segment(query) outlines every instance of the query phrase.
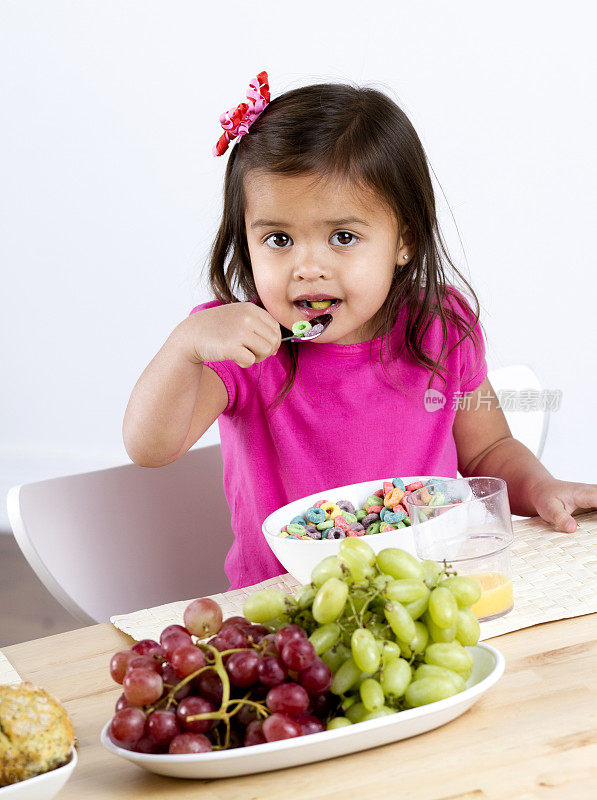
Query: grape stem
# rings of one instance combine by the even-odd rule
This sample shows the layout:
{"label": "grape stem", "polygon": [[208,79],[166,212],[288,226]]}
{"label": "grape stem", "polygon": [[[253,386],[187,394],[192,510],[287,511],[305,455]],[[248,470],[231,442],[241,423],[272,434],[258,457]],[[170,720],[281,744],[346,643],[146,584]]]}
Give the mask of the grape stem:
{"label": "grape stem", "polygon": [[[217,711],[186,716],[186,722],[214,719],[223,721],[226,727],[226,732],[224,744],[220,749],[228,749],[230,745],[230,718],[239,711],[243,704],[257,707],[258,713],[268,716],[269,710],[262,704],[243,698],[230,698],[230,681],[223,662],[223,656],[247,649],[243,648],[232,649],[221,652],[210,645],[201,645],[209,651],[215,661],[186,677],[176,689],[177,692],[181,686],[207,669],[213,669],[221,679],[223,691],[220,707]],[[228,711],[228,705],[237,704],[234,709]]]}
{"label": "grape stem", "polygon": [[266,718],[269,714],[269,709],[262,704],[248,699],[250,694],[249,692],[246,696],[241,699],[239,698],[234,698],[229,701],[230,705],[231,704],[236,701],[239,705],[228,713],[232,716],[238,712],[242,707],[244,705],[249,705],[253,706],[257,709],[257,713],[261,714]]}
{"label": "grape stem", "polygon": [[349,593],[348,598],[353,614],[352,618],[353,618],[356,623],[357,621],[357,614],[352,597]]}
{"label": "grape stem", "polygon": [[364,628],[364,615],[367,609],[370,604],[375,598],[379,594],[377,590],[372,591],[374,592],[368,594],[368,598],[364,604],[359,615],[359,626]]}
{"label": "grape stem", "polygon": [[[154,706],[147,709],[147,713],[150,713],[157,708],[165,699],[167,711],[170,705],[176,703],[175,696],[185,685],[196,678],[205,671],[209,669],[217,671],[216,667],[214,663],[209,663],[185,677],[177,685],[165,684],[171,687],[167,695],[163,698]],[[211,646],[198,644],[198,647],[207,649],[218,653],[220,656],[227,655],[246,649],[246,648],[229,649],[221,653]]]}
{"label": "grape stem", "polygon": [[357,626],[361,628],[364,627],[364,616],[370,603],[377,597],[382,595],[370,580],[364,588],[374,591],[369,591],[365,593],[365,602],[360,611],[361,612],[357,612],[351,594],[348,595],[348,599],[353,613],[349,619],[352,619]]}

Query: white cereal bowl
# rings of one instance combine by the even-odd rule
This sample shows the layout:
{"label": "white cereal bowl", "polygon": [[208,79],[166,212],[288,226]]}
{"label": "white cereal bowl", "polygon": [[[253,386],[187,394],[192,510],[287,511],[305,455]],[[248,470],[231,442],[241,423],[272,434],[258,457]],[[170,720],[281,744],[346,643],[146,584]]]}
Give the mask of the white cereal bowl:
{"label": "white cereal bowl", "polygon": [[[279,536],[281,528],[296,516],[302,515],[317,501],[323,499],[330,501],[348,500],[357,508],[361,507],[366,498],[382,487],[384,481],[391,481],[392,477],[375,480],[324,490],[292,502],[278,509],[266,518],[262,526],[262,531],[266,541],[276,557],[293,577],[304,585],[310,583],[312,570],[325,557],[337,554],[342,540],[302,540]],[[387,547],[394,547],[402,549],[417,557],[412,527],[404,528],[365,536],[364,540],[372,547],[376,554]],[[403,478],[405,485],[418,481],[426,481],[433,477],[437,477],[442,480],[453,480],[439,476],[411,476]],[[460,510],[456,508],[441,515],[442,525],[447,525],[451,517]]]}
{"label": "white cereal bowl", "polygon": [[5,786],[0,788],[0,800],[51,800],[59,793],[70,777],[77,764],[77,750],[73,747],[70,760],[63,766],[23,781]]}

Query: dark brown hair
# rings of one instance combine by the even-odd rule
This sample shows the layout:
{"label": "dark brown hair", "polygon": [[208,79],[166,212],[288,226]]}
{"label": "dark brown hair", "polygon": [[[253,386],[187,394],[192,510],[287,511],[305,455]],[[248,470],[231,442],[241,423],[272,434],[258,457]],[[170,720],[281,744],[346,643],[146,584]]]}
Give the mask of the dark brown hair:
{"label": "dark brown hair", "polygon": [[[469,335],[478,346],[474,329],[479,319],[479,302],[471,286],[451,261],[441,235],[436,215],[435,199],[425,152],[417,134],[406,115],[392,99],[374,88],[322,83],[290,90],[272,100],[244,137],[233,144],[226,166],[222,220],[209,257],[209,283],[216,298],[222,302],[239,302],[259,298],[253,278],[245,227],[244,178],[252,169],[293,176],[305,174],[351,182],[357,187],[373,190],[382,202],[395,213],[399,228],[406,223],[414,235],[413,253],[408,265],[397,265],[388,295],[377,316],[379,322],[374,338],[381,337],[380,354],[383,369],[382,344],[386,343],[390,360],[398,357],[405,347],[416,362],[431,370],[429,388],[435,375],[446,369],[441,363],[448,342],[447,325],[453,322],[461,336],[446,356]],[[437,316],[441,321],[443,339],[441,353],[436,361],[424,352],[422,342],[429,327]],[[290,359],[290,371],[278,397],[268,408],[276,408],[288,394],[297,375],[300,344],[286,342]],[[465,303],[446,281],[444,262],[450,265],[474,298],[474,321]],[[389,335],[400,309],[407,305],[405,337],[397,351],[392,351]],[[450,292],[462,310],[462,315],[443,303]]]}

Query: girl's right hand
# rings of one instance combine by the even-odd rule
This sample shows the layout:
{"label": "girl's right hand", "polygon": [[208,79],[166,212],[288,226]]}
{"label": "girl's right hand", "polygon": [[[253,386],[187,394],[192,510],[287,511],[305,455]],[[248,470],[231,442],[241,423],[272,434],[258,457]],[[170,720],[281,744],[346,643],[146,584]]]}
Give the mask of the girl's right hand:
{"label": "girl's right hand", "polygon": [[281,325],[264,309],[251,302],[237,302],[225,304],[193,313],[181,323],[176,330],[176,335],[182,335],[183,346],[188,357],[193,363],[214,362],[229,360],[233,361],[241,367],[246,368],[264,360],[278,351],[281,341]]}

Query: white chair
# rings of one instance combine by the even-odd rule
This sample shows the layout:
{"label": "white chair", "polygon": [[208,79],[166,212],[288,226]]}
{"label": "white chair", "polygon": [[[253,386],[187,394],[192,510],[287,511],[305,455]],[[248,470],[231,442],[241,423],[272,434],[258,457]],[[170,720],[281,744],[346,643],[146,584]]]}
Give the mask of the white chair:
{"label": "white chair", "polygon": [[229,510],[223,490],[220,444],[192,450],[173,463],[159,468],[144,468],[133,464],[12,487],[7,498],[9,520],[17,542],[34,571],[52,595],[74,616],[87,624],[108,620],[111,615],[226,591],[230,585],[224,571],[224,559],[233,541]]}
{"label": "white chair", "polygon": [[[542,385],[538,377],[531,367],[522,364],[509,366],[488,371],[488,378],[499,400],[513,437],[519,440],[534,453],[540,461],[544,449],[549,423],[549,410],[540,408],[529,410],[519,410],[508,408],[506,392],[511,391],[516,393],[528,390],[539,393],[542,389]],[[513,522],[527,517],[512,515]],[[457,472],[457,477],[462,477],[461,473]]]}
{"label": "white chair", "polygon": [[538,407],[531,410],[517,409],[509,409],[507,405],[508,399],[506,394],[499,395],[508,391],[521,392],[528,390],[535,392],[541,392],[543,388],[540,380],[532,368],[527,365],[519,364],[496,369],[488,372],[488,378],[502,405],[504,413],[513,436],[530,449],[540,461],[544,449],[549,423],[549,410]]}

